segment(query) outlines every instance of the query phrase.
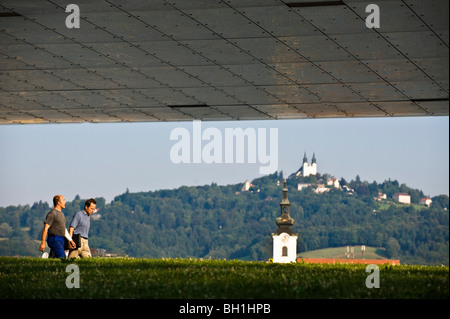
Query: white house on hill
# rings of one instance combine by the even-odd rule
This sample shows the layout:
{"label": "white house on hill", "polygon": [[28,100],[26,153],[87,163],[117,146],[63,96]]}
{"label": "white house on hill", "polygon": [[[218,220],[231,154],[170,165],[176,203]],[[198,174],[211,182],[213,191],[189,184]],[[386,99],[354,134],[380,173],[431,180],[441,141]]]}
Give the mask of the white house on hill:
{"label": "white house on hill", "polygon": [[401,203],[407,204],[411,204],[411,198],[409,194],[405,193],[396,193],[393,195],[393,199],[398,202]]}
{"label": "white house on hill", "polygon": [[331,179],[327,181],[327,185],[336,188],[340,189],[340,184],[338,180],[336,180],[338,179],[333,177],[332,179],[331,177]]}
{"label": "white house on hill", "polygon": [[432,200],[428,197],[423,197],[425,198],[421,198],[419,201],[419,204],[428,206],[429,208],[432,202]]}

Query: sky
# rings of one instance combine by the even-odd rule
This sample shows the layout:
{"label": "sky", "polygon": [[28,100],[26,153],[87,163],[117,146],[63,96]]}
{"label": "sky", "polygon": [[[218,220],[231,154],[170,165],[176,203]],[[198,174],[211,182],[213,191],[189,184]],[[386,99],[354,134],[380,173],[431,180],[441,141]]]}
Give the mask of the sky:
{"label": "sky", "polygon": [[[256,163],[252,163],[246,153],[243,163],[238,163],[234,156],[232,163],[210,163],[200,155],[200,163],[193,163],[194,150],[208,151],[208,146],[216,145],[215,150],[221,150],[224,160],[226,155],[225,140],[227,128],[255,131],[257,140],[275,138],[274,130],[278,133],[277,143],[278,151],[267,142],[266,154],[274,159],[277,154],[276,172],[282,171],[286,177],[300,169],[305,151],[310,162],[314,152],[317,158],[318,172],[322,174],[327,173],[339,179],[343,177],[348,181],[359,175],[362,180],[381,183],[390,178],[422,191],[430,197],[442,194],[449,195],[449,117],[405,117],[398,118],[318,119],[255,121],[209,122],[188,122],[73,124],[0,125],[0,207],[31,204],[41,200],[51,203],[54,195],[61,194],[70,202],[78,194],[83,200],[92,197],[104,197],[108,203],[127,189],[131,192],[153,191],[160,189],[173,189],[184,185],[193,186],[215,183],[219,185],[237,184],[263,176],[260,172],[261,167],[267,166],[258,152],[263,143],[256,146]],[[189,146],[191,163],[177,163],[172,154],[183,154],[187,148],[177,149],[180,145]],[[211,144],[213,140],[200,140],[195,138],[199,128],[201,133],[215,131],[214,143],[223,138],[219,144]],[[175,133],[181,131],[189,133],[189,144]],[[234,144],[234,153],[239,151]]]}

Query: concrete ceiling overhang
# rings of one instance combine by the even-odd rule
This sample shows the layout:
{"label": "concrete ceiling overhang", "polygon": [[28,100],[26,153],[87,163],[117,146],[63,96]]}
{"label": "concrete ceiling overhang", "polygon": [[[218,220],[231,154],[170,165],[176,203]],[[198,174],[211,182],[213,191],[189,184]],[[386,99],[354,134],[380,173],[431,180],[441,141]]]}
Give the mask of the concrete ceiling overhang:
{"label": "concrete ceiling overhang", "polygon": [[[366,7],[374,1],[349,0],[339,1],[263,0],[111,0],[105,1],[83,0],[0,0],[0,124],[33,123],[116,122],[159,121],[285,119],[411,116],[449,116],[449,1],[442,0],[375,1],[380,10],[380,28],[367,28],[366,23]],[[80,8],[80,28],[67,28],[65,8],[73,2]]]}

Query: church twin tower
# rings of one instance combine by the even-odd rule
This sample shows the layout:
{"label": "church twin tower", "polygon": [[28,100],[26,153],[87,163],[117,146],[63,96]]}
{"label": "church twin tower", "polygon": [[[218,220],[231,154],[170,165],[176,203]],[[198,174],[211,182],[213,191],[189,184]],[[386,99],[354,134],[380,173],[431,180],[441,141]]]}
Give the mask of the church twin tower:
{"label": "church twin tower", "polygon": [[288,193],[287,182],[285,178],[284,183],[283,192],[283,196],[282,200],[280,204],[281,210],[281,216],[276,219],[276,223],[278,226],[278,230],[273,236],[273,262],[278,263],[287,263],[296,262],[297,254],[297,240],[298,236],[292,231],[292,227],[294,224],[294,219],[289,215],[290,209],[290,204],[287,193]]}

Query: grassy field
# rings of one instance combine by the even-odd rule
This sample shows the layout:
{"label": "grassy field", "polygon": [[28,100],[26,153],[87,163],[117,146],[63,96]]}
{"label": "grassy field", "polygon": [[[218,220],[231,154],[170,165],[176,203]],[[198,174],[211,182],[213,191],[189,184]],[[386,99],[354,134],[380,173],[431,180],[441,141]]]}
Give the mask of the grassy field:
{"label": "grassy field", "polygon": [[[379,266],[380,288],[366,288],[366,278],[370,275],[366,271],[366,265],[330,264],[278,264],[258,262],[176,259],[115,259],[97,258],[73,261],[32,258],[22,258],[0,257],[0,298],[94,298],[98,299],[119,298],[206,299],[224,298],[228,299],[329,298],[388,298],[449,298],[449,267],[409,266]],[[66,272],[66,267],[74,264],[79,267],[79,276],[80,288],[67,288],[66,279],[73,272]]]}

